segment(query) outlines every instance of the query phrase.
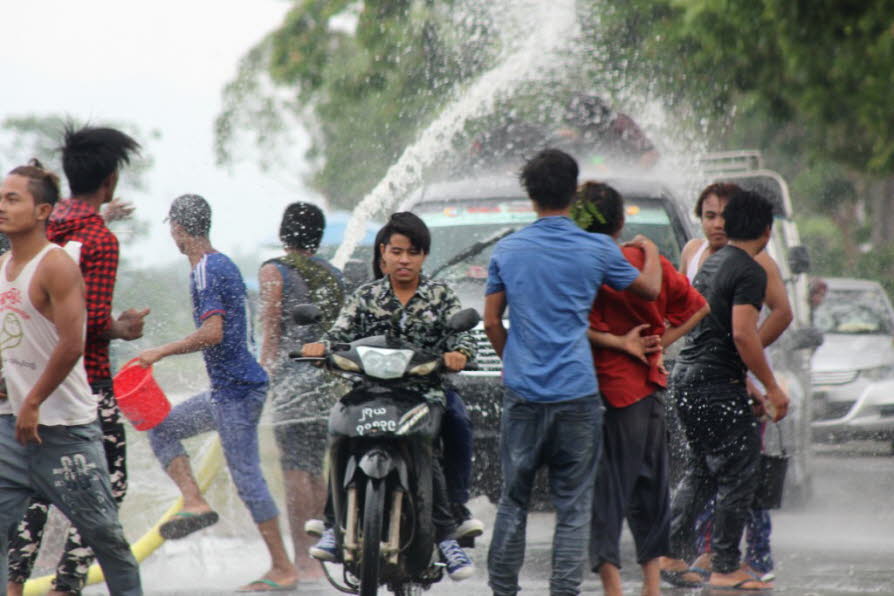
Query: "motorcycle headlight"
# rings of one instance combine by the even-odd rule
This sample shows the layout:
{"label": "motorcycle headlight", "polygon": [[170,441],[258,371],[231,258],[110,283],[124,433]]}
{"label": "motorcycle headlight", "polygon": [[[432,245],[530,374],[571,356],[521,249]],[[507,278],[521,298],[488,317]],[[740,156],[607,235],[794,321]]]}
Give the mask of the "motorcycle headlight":
{"label": "motorcycle headlight", "polygon": [[348,358],[337,354],[332,354],[331,356],[333,364],[335,364],[339,369],[347,371],[356,372],[360,372],[361,370],[360,366],[356,363]]}
{"label": "motorcycle headlight", "polygon": [[860,375],[870,380],[876,381],[894,378],[894,366],[887,365],[886,365],[860,370]]}
{"label": "motorcycle headlight", "polygon": [[440,360],[434,360],[429,362],[417,365],[408,370],[408,374],[422,376],[430,374],[436,370],[440,363]]}
{"label": "motorcycle headlight", "polygon": [[403,376],[414,353],[412,350],[402,350],[377,348],[361,346],[356,348],[363,366],[364,371],[370,376],[382,379],[393,379]]}

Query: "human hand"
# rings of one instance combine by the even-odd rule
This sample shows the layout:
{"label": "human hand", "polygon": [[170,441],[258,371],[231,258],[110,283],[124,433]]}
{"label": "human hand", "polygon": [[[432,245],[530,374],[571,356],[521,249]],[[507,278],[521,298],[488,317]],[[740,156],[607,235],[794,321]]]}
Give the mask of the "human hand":
{"label": "human hand", "polygon": [[165,357],[165,355],[161,348],[153,348],[142,351],[138,356],[138,360],[140,365],[145,368],[151,367],[151,366]]}
{"label": "human hand", "polygon": [[454,352],[448,352],[443,354],[443,358],[444,366],[449,370],[457,372],[463,370],[468,360],[466,356],[460,352],[452,351]]}
{"label": "human hand", "polygon": [[765,401],[765,408],[768,416],[773,422],[777,422],[784,418],[787,414],[789,406],[789,399],[785,392],[777,385],[767,389]]}
{"label": "human hand", "polygon": [[754,416],[759,419],[763,418],[767,416],[765,397],[751,379],[750,376],[746,376],[746,389],[747,393],[751,399],[751,403]]}
{"label": "human hand", "polygon": [[648,324],[642,324],[633,328],[626,334],[622,338],[623,348],[626,353],[645,364],[649,365],[648,354],[662,351],[660,335],[642,335],[642,332],[651,326]]}
{"label": "human hand", "polygon": [[16,440],[25,447],[30,442],[39,444],[42,442],[38,434],[39,412],[39,404],[36,404],[31,398],[26,398],[19,411],[16,420],[16,428],[15,432]]}
{"label": "human hand", "polygon": [[656,244],[649,238],[641,234],[637,234],[633,239],[625,244],[627,246],[636,246],[644,250],[644,252],[648,253],[652,252],[656,254],[659,252]]}
{"label": "human hand", "polygon": [[146,308],[140,311],[132,308],[121,313],[117,318],[116,323],[119,328],[119,337],[127,341],[138,339],[143,336],[144,321],[144,317],[150,313],[150,309]]}
{"label": "human hand", "polygon": [[135,209],[132,203],[124,201],[120,198],[116,197],[103,208],[102,212],[102,216],[106,223],[111,223],[115,221],[125,220],[131,217]]}

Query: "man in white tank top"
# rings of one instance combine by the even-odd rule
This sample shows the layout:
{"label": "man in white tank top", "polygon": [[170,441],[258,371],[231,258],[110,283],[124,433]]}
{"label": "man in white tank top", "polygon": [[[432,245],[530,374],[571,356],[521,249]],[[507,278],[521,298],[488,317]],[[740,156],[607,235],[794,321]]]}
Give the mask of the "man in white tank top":
{"label": "man in white tank top", "polygon": [[8,529],[20,520],[30,496],[40,496],[55,505],[68,517],[97,556],[112,595],[142,595],[138,566],[122,531],[112,493],[96,413],[98,404],[89,387],[83,363],[86,312],[83,281],[77,264],[62,249],[46,240],[46,222],[59,195],[58,179],[36,163],[13,169],[0,188],[0,231],[10,239],[11,249],[0,262],[0,352],[7,395],[0,403],[0,503],[0,591],[6,595]]}

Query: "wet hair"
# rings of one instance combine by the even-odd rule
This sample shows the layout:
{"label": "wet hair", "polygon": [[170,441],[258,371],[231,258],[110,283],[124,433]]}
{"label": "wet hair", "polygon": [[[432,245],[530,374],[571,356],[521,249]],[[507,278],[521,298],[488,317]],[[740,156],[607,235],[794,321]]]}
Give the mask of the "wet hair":
{"label": "wet hair", "polygon": [[702,215],[703,204],[708,197],[713,194],[719,198],[727,200],[736,193],[742,190],[738,185],[731,183],[719,182],[708,185],[700,194],[696,202],[694,212],[696,216],[700,219]]}
{"label": "wet hair", "polygon": [[180,225],[187,234],[194,237],[207,237],[210,230],[211,220],[211,208],[207,201],[201,196],[194,194],[186,194],[178,197],[172,202],[167,220]]}
{"label": "wet hair", "polygon": [[399,234],[405,236],[410,240],[412,247],[427,255],[430,251],[431,239],[430,233],[425,223],[417,216],[410,212],[399,212],[391,215],[389,220],[379,233],[381,240],[377,237],[377,242],[376,249],[379,250],[379,244],[389,244],[391,237],[395,234]]}
{"label": "wet hair", "polygon": [[624,207],[623,198],[614,188],[601,182],[587,181],[579,187],[576,198],[571,208],[571,218],[583,229],[589,232],[606,234],[612,236],[620,231],[624,223]]}
{"label": "wet hair", "polygon": [[730,240],[748,241],[759,238],[773,223],[773,207],[771,202],[756,192],[748,191],[739,191],[730,197],[723,211],[725,232]]}
{"label": "wet hair", "polygon": [[560,150],[552,148],[540,151],[524,165],[520,175],[520,180],[532,200],[543,209],[559,210],[565,208],[572,202],[577,188],[578,164],[570,155]]}
{"label": "wet hair", "polygon": [[10,171],[8,175],[15,175],[24,177],[28,179],[28,186],[29,192],[33,195],[35,204],[40,204],[45,203],[53,206],[58,202],[60,195],[60,184],[58,175],[44,168],[40,161],[36,159],[31,159],[27,165],[19,166]]}
{"label": "wet hair", "polygon": [[279,238],[286,247],[297,250],[306,250],[312,252],[316,252],[321,242],[326,224],[325,216],[320,208],[310,203],[296,202],[287,206],[283,215],[279,231]]}
{"label": "wet hair", "polygon": [[139,152],[140,146],[133,138],[118,130],[111,128],[85,126],[77,130],[73,125],[67,124],[64,133],[64,143],[61,148],[63,169],[73,195],[92,193],[99,189],[104,181],[124,164],[128,164],[132,155]]}
{"label": "wet hair", "polygon": [[383,226],[377,233],[373,246],[374,248],[371,266],[372,266],[373,279],[377,280],[383,278],[384,274],[381,268],[381,261],[382,257],[380,247],[380,245],[386,243],[384,234],[386,231],[386,226]]}

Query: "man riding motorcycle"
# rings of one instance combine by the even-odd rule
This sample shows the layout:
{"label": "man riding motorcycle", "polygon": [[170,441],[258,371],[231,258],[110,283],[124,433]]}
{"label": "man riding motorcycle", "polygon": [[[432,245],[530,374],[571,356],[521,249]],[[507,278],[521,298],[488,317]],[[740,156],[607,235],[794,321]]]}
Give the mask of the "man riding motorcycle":
{"label": "man riding motorcycle", "polygon": [[[375,248],[380,251],[389,275],[358,289],[344,307],[334,325],[323,337],[320,343],[305,344],[302,349],[302,357],[320,357],[324,355],[330,342],[345,343],[376,335],[384,335],[396,330],[402,338],[424,349],[444,349],[443,362],[446,369],[460,372],[476,352],[475,341],[469,333],[452,334],[447,327],[447,320],[461,308],[459,300],[447,285],[422,277],[421,270],[430,249],[430,235],[425,223],[411,212],[393,214],[382,233],[382,244]],[[454,539],[456,524],[449,507],[445,481],[438,457],[432,459],[432,469],[434,498],[432,515],[438,546],[445,559],[448,575],[454,580],[467,579],[474,571],[473,563]],[[404,388],[422,395],[431,406],[443,409],[445,401],[443,384],[436,374],[406,382]],[[327,503],[327,529],[320,541],[310,549],[311,556],[321,560],[335,560],[337,545],[332,523],[331,509]],[[451,334],[444,346],[443,339]]]}

